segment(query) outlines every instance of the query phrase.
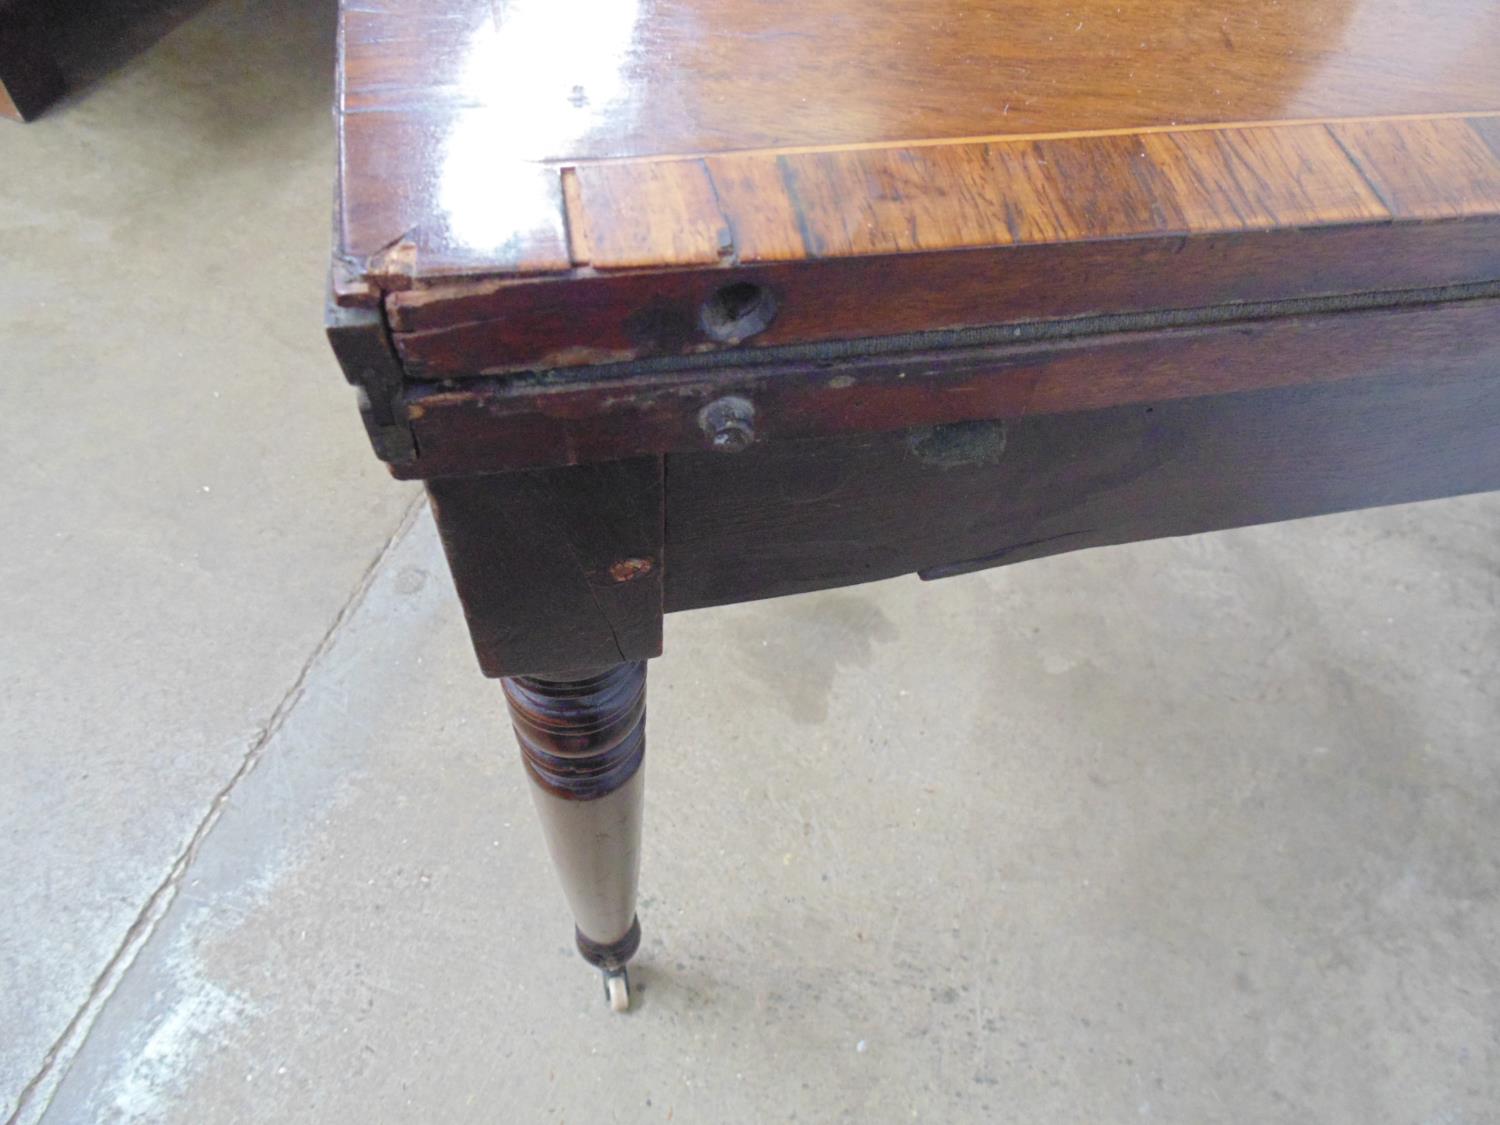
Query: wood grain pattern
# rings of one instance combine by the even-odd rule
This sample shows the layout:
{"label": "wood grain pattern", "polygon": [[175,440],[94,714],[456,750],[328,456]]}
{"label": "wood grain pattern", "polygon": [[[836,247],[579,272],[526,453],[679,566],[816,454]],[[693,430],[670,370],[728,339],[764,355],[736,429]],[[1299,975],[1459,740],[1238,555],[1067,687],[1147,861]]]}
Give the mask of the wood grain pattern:
{"label": "wood grain pattern", "polygon": [[1388,210],[1357,167],[1340,156],[1338,143],[1323,126],[1291,126],[1275,129],[1238,129],[1146,134],[1139,141],[1149,174],[1162,182],[1157,195],[1170,202],[1186,231],[1259,230],[1387,219]]}
{"label": "wood grain pattern", "polygon": [[[1500,14],[1476,0],[1385,0],[1377,17],[1334,0],[1209,2],[1129,0],[1094,13],[1057,0],[931,4],[897,0],[851,19],[845,0],[819,0],[776,11],[718,0],[643,0],[619,3],[345,0],[341,28],[340,301],[381,305],[408,382],[480,379],[472,395],[413,400],[418,453],[403,475],[444,476],[462,465],[520,467],[685,448],[697,388],[736,382],[737,377],[676,372],[622,378],[609,364],[844,342],[1212,307],[1231,323],[1239,305],[1488,283],[1500,279],[1500,67]],[[796,406],[810,430],[857,417],[887,428],[953,412],[957,391],[887,392],[873,370],[858,407],[775,361],[755,378],[773,419]],[[1185,363],[1167,363],[1172,378],[1057,379],[1054,409],[1140,398],[1232,391],[1222,377],[1209,389]],[[746,330],[716,328],[710,313],[725,291],[759,293],[773,313]],[[573,370],[600,384],[595,395],[559,375],[536,395],[527,372]],[[1245,389],[1283,380],[1245,360],[1225,367]],[[1322,378],[1306,363],[1288,364],[1296,379]],[[1323,372],[1355,371],[1333,356]]]}
{"label": "wood grain pattern", "polygon": [[1493,366],[1480,370],[1392,374],[1373,379],[1218,395],[1094,411],[1040,415],[943,433],[901,432],[775,443],[732,457],[705,453],[673,454],[668,460],[667,610],[674,611],[833,587],[920,571],[930,578],[1093,547],[1500,488],[1500,382]]}
{"label": "wood grain pattern", "polygon": [[[406,342],[411,366],[434,377],[456,376],[662,350],[603,338],[653,301],[662,271],[731,269],[845,256],[908,256],[1085,241],[1325,226],[1359,222],[1492,215],[1493,152],[1474,140],[1500,106],[1500,13],[1480,0],[1389,0],[1368,11],[1343,1],[1129,0],[1096,11],[1061,0],[895,0],[855,14],[843,0],[772,6],[711,0],[438,0],[345,0],[340,31],[341,256],[352,272],[388,294],[397,332],[427,332],[487,320],[510,322],[532,299],[505,281],[542,275],[582,284],[609,270],[643,271],[623,309],[564,343],[511,328],[480,366],[461,343],[430,335]],[[679,332],[665,351],[722,346]],[[886,309],[872,309],[855,333],[877,334]],[[1469,129],[1448,122],[1459,113],[1475,117]]]}
{"label": "wood grain pattern", "polygon": [[587,259],[574,254],[575,264],[588,264],[600,269],[637,268],[664,265],[712,265],[733,248],[724,218],[720,213],[712,182],[702,161],[692,160],[661,164],[584,166],[574,170],[578,190],[570,195],[578,209],[569,213],[570,229],[582,231]]}
{"label": "wood grain pattern", "polygon": [[[444,130],[434,131],[426,121],[356,116],[341,119],[340,199],[336,255],[350,272],[387,291],[411,286],[418,277],[431,281],[480,272],[509,276],[565,271],[571,267],[563,213],[561,178],[557,169],[511,160],[485,146],[482,130],[473,129],[474,118],[457,113]],[[414,166],[427,166],[431,173],[414,179],[409,173]]]}
{"label": "wood grain pattern", "polygon": [[[1278,229],[1246,237],[1238,235],[1172,236],[1015,247],[992,253],[970,251],[778,263],[725,271],[676,271],[645,276],[605,274],[526,284],[496,283],[451,292],[445,298],[423,302],[418,291],[392,296],[387,305],[409,376],[417,381],[456,375],[571,366],[716,348],[697,324],[700,306],[726,281],[750,280],[772,289],[781,301],[775,321],[748,344],[759,347],[1088,315],[1486,281],[1500,277],[1500,222],[1492,218],[1460,222],[1380,224]],[[503,319],[491,315],[497,303],[506,309]]]}
{"label": "wood grain pattern", "polygon": [[663,525],[661,459],[639,458],[558,472],[544,470],[429,482],[428,492],[481,668],[489,676],[575,673],[649,658],[660,653]]}
{"label": "wood grain pattern", "polygon": [[[730,251],[742,263],[1228,231],[1385,220],[1392,214],[1324,125],[1287,125],[1276,129],[1238,129],[797,153],[584,166],[577,206],[592,235],[605,231],[616,253],[594,266],[680,266],[714,263]],[[1410,190],[1420,201],[1451,189],[1441,175],[1451,154],[1434,146],[1453,132],[1430,127],[1415,138],[1434,173]],[[1469,152],[1467,164],[1453,169],[1454,176],[1500,172],[1500,161],[1481,169]],[[1487,197],[1475,196],[1466,212],[1488,213],[1495,208]],[[735,233],[731,246],[712,241],[725,226]]]}
{"label": "wood grain pattern", "polygon": [[913,140],[1109,130],[1194,123],[1438,113],[1500,107],[1495,67],[1500,15],[1487,0],[1300,0],[1112,0],[1106,5],[1063,0],[889,0],[857,6],[846,0],[803,0],[795,4],[714,0],[345,0],[341,107],[346,114],[424,116],[436,122],[459,110],[491,111],[491,146],[526,160],[575,160]]}
{"label": "wood grain pattern", "polygon": [[[1448,231],[1422,229],[1404,250],[1415,259],[1376,258],[1386,277],[1372,277],[1364,239],[1332,240],[1281,260],[1257,279],[1254,263],[1264,232],[1418,224],[1441,218],[1472,225],[1481,244],[1491,235],[1480,227],[1500,217],[1500,161],[1470,121],[1455,119],[1328,126],[1308,124],[808,153],[610,164],[578,168],[569,221],[588,243],[591,268],[567,274],[569,316],[559,316],[561,290],[500,283],[392,293],[387,306],[399,350],[414,378],[440,378],[585,364],[720,348],[699,324],[699,310],[715,289],[751,269],[772,270],[746,278],[773,287],[781,310],[771,327],[745,342],[750,347],[999,323],[1031,316],[1076,316],[1154,306],[1272,298],[1500,277],[1496,258]],[[1212,240],[1218,275],[1186,293],[1153,257],[1181,254],[1184,242]],[[825,273],[809,279],[808,264],[880,258],[875,285]],[[610,267],[656,268],[609,280]],[[937,259],[961,252],[951,273]],[[1045,252],[1021,259],[1022,246]]]}
{"label": "wood grain pattern", "polygon": [[1472,130],[1485,140],[1492,153],[1500,158],[1500,116],[1481,117],[1471,118],[1466,122]]}
{"label": "wood grain pattern", "polygon": [[1400,123],[1374,122],[1336,124],[1328,127],[1378,193],[1391,216],[1402,219],[1441,219],[1500,212],[1500,161],[1471,122],[1451,119]]}
{"label": "wood grain pattern", "polygon": [[1154,330],[1098,331],[1070,339],[927,348],[907,344],[890,353],[824,361],[646,373],[629,377],[509,380],[410,391],[407,409],[422,457],[392,468],[399,476],[414,477],[500,471],[531,465],[556,465],[706,448],[698,411],[718,398],[735,394],[755,404],[757,438],[762,444],[979,419],[1006,419],[1132,404],[1143,405],[1258,388],[1404,375],[1412,379],[1500,373],[1500,300],[1488,299],[1306,315],[1260,308],[1253,320]]}

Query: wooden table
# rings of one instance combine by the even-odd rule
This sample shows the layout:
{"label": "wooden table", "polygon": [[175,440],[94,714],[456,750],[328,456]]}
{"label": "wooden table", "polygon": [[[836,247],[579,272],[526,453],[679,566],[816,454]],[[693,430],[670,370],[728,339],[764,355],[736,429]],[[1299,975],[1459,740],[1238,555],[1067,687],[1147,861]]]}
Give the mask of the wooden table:
{"label": "wooden table", "polygon": [[584,957],[603,969],[614,1006],[628,1002],[624,967],[640,941],[634,906],[641,819],[645,660],[660,653],[663,613],[916,573],[931,578],[1088,547],[1500,487],[1500,8],[1486,0],[800,0],[366,0],[343,4],[339,93],[340,181],[329,329],[376,449],[397,477],[426,481],[483,672],[501,680]]}

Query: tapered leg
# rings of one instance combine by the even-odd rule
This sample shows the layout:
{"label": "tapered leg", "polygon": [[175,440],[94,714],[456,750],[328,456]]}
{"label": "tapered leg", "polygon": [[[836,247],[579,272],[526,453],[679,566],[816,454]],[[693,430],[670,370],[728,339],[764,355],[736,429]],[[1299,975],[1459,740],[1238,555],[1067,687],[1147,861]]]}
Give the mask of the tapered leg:
{"label": "tapered leg", "polygon": [[636,906],[642,815],[646,663],[632,662],[569,677],[516,676],[501,679],[549,849],[575,919],[577,947],[584,958],[604,971],[606,994],[614,1010],[622,1011],[629,1006],[627,964],[641,941]]}
{"label": "tapered leg", "polygon": [[[603,971],[612,1007],[628,1006],[626,964],[640,943],[635,911],[643,781],[646,659],[661,653],[663,588],[663,475],[661,458],[645,457],[613,462],[429,481],[427,488],[482,670],[501,679],[548,845],[575,918],[579,951]],[[364,354],[358,323],[338,328],[340,343],[356,371]]]}

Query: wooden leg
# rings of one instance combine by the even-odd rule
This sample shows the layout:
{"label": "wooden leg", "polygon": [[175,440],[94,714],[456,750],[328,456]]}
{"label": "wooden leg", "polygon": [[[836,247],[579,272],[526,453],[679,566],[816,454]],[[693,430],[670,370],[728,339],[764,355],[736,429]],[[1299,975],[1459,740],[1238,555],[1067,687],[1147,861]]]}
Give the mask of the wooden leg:
{"label": "wooden leg", "polygon": [[636,951],[641,937],[636,908],[642,815],[646,663],[633,662],[568,677],[517,676],[501,679],[549,850],[574,916],[577,947],[584,958],[604,971],[607,998],[615,1011],[624,1011],[629,1003],[626,964]]}
{"label": "wooden leg", "polygon": [[663,528],[661,459],[639,458],[615,462],[427,482],[432,504],[481,667],[501,680],[551,854],[575,918],[578,948],[586,960],[603,970],[610,1003],[617,1011],[629,1006],[625,965],[640,943],[635,913],[643,782],[646,659],[661,652]]}

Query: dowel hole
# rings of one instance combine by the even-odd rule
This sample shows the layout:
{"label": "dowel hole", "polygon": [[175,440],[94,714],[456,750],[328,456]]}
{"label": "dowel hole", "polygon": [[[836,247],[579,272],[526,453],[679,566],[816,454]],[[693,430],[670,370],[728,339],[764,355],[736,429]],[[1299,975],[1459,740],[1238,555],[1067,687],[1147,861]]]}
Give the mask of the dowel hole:
{"label": "dowel hole", "polygon": [[776,303],[770,292],[763,286],[750,282],[737,282],[722,287],[713,294],[703,306],[701,317],[702,328],[707,335],[720,342],[735,343],[761,332],[770,324],[776,313]]}

